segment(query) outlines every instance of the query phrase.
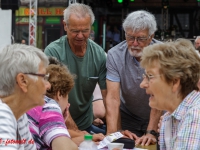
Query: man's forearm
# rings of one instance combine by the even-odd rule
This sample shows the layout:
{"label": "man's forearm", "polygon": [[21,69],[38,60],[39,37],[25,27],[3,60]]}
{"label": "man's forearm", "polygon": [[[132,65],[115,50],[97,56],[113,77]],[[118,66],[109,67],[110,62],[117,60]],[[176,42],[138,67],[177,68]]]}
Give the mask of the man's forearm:
{"label": "man's forearm", "polygon": [[149,123],[147,129],[148,130],[153,130],[157,131],[158,125],[161,115],[162,115],[163,111],[162,111],[152,108],[150,114],[150,118]]}
{"label": "man's forearm", "polygon": [[109,134],[117,131],[121,129],[121,123],[119,107],[119,103],[117,102],[113,102],[111,103],[107,103],[106,106],[106,114],[107,130],[107,134]]}
{"label": "man's forearm", "polygon": [[104,106],[106,105],[106,100],[107,90],[101,90],[101,92],[103,100]]}

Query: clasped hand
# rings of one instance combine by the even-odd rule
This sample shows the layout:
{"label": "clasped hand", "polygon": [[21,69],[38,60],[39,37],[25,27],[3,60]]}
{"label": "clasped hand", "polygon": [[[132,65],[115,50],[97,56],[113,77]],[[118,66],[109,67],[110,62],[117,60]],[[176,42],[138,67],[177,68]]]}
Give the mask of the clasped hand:
{"label": "clasped hand", "polygon": [[135,134],[127,130],[123,131],[120,132],[124,135],[124,136],[128,138],[136,140],[135,141],[135,145],[138,145],[147,146],[151,144],[156,144],[156,140],[157,141],[155,136],[151,134],[147,134],[142,136],[143,137],[139,137]]}

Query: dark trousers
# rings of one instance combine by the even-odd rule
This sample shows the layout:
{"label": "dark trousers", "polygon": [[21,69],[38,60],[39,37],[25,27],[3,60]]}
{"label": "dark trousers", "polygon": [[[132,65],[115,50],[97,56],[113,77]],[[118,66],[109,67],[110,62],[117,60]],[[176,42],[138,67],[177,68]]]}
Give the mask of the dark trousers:
{"label": "dark trousers", "polygon": [[98,127],[92,124],[91,126],[84,130],[91,134],[94,134],[101,133],[105,135],[106,133],[106,125],[101,125],[103,126]]}
{"label": "dark trousers", "polygon": [[146,132],[147,127],[149,122],[149,120],[145,120],[139,117],[134,115],[130,115],[121,110],[120,113],[121,111],[121,120],[122,130],[128,130],[132,132],[133,133],[134,133],[139,137],[143,136]]}

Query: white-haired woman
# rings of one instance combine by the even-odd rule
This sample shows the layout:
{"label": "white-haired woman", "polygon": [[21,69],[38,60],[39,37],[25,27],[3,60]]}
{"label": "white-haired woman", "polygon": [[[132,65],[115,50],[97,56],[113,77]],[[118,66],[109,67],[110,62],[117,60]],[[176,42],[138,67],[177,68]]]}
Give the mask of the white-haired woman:
{"label": "white-haired woman", "polygon": [[2,150],[14,150],[19,149],[36,150],[36,146],[29,130],[28,122],[27,117],[25,113],[30,109],[36,106],[44,104],[44,98],[46,91],[50,86],[49,82],[47,80],[48,76],[46,73],[46,68],[48,65],[48,59],[42,51],[34,47],[21,44],[15,44],[4,47],[0,52],[0,96],[0,141],[1,139],[0,148]]}

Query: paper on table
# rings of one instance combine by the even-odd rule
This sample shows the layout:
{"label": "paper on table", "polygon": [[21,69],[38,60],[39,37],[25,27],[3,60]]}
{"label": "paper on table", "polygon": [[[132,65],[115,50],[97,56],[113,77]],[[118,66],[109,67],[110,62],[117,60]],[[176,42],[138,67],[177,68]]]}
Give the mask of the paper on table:
{"label": "paper on table", "polygon": [[99,149],[103,148],[109,144],[107,143],[111,143],[111,142],[120,138],[123,137],[123,134],[119,133],[121,132],[116,132],[114,133],[113,133],[107,136],[101,141],[100,140],[98,147],[97,145],[97,149]]}

